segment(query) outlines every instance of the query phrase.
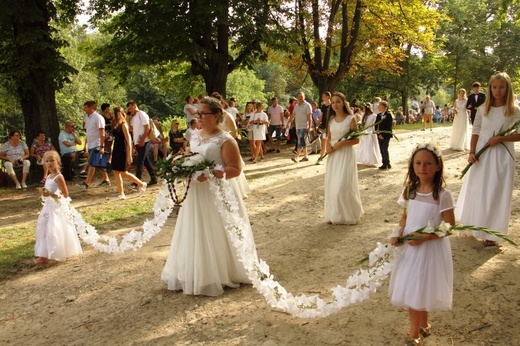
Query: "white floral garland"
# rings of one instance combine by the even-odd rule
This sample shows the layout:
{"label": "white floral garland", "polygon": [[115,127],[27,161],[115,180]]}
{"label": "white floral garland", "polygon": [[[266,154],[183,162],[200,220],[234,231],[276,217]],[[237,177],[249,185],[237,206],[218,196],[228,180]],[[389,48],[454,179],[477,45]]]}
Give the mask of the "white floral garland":
{"label": "white floral garland", "polygon": [[145,221],[142,226],[143,231],[132,230],[123,236],[119,244],[116,238],[104,235],[99,235],[96,229],[85,221],[79,212],[73,207],[69,205],[70,198],[66,201],[68,212],[76,227],[76,231],[82,240],[86,243],[92,246],[97,250],[104,253],[119,254],[129,250],[136,250],[141,247],[153,237],[161,231],[164,225],[173,209],[173,203],[170,197],[167,185],[164,184],[158,194],[153,208],[154,214],[154,219]]}
{"label": "white floral garland", "polygon": [[216,179],[213,175],[210,179],[210,189],[215,195],[219,212],[225,223],[228,234],[236,250],[239,261],[243,264],[249,278],[259,293],[263,295],[270,306],[299,317],[304,318],[326,317],[350,305],[366,300],[372,292],[382,285],[382,281],[386,279],[395,266],[396,260],[400,252],[400,248],[388,245],[383,245],[378,242],[376,248],[369,254],[369,269],[361,269],[355,274],[350,276],[345,285],[332,288],[333,299],[328,302],[316,295],[309,296],[303,295],[295,296],[274,280],[274,276],[270,274],[269,267],[265,261],[258,259],[252,240],[246,237],[252,233],[240,231],[249,227],[238,213],[238,203],[233,190],[226,180]]}
{"label": "white floral garland", "polygon": [[[258,258],[252,237],[252,232],[245,232],[241,231],[250,227],[239,214],[238,203],[231,185],[226,179],[218,179],[210,174],[209,181],[210,189],[215,195],[219,212],[225,223],[226,230],[235,248],[239,261],[243,264],[249,278],[259,293],[263,295],[270,306],[301,318],[310,318],[325,317],[337,312],[346,307],[368,299],[370,294],[376,290],[388,276],[395,266],[396,260],[400,252],[400,248],[382,244],[378,242],[376,247],[369,255],[369,269],[359,269],[357,273],[350,276],[344,286],[339,285],[331,289],[333,299],[327,302],[316,295],[308,296],[304,294],[296,296],[286,290],[281,284],[274,280],[274,276],[270,274],[268,263]],[[129,250],[136,250],[141,247],[155,235],[159,233],[167,219],[173,209],[173,204],[166,183],[159,192],[153,209],[155,216],[153,220],[147,220],[142,224],[143,232],[133,230],[123,236],[119,245],[116,238],[98,234],[96,229],[85,221],[79,212],[70,205],[70,199],[60,198],[61,207],[68,212],[76,227],[76,231],[83,241],[101,252],[119,254]]]}

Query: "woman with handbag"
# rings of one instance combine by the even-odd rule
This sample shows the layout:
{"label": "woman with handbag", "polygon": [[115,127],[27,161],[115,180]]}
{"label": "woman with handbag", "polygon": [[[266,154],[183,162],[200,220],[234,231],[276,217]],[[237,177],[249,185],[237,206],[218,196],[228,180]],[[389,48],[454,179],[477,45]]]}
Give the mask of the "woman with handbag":
{"label": "woman with handbag", "polygon": [[119,194],[116,200],[122,200],[126,199],[123,187],[123,177],[131,181],[137,185],[139,194],[141,194],[145,192],[147,185],[139,179],[133,174],[128,172],[128,166],[133,162],[132,153],[132,143],[129,130],[129,127],[126,121],[126,115],[122,107],[115,107],[113,110],[112,125],[112,133],[114,137],[114,145],[111,152],[110,157],[111,166],[116,184]]}

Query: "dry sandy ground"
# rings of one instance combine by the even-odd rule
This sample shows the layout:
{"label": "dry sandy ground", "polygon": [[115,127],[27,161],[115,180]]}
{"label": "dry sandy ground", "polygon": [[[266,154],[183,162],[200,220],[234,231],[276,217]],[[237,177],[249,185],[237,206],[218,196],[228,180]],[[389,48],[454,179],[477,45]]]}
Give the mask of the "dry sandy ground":
{"label": "dry sandy ground", "polygon": [[[389,304],[386,284],[366,302],[345,309],[330,317],[318,319],[301,319],[273,310],[250,285],[228,290],[221,297],[197,297],[167,290],[160,277],[172,235],[175,218],[171,217],[163,231],[141,249],[117,256],[100,253],[85,245],[83,256],[44,269],[30,268],[0,284],[0,344],[23,345],[400,345],[408,329],[407,311]],[[419,141],[438,141],[445,156],[447,186],[457,197],[461,184],[457,174],[465,166],[466,154],[447,150],[451,127],[422,132],[401,133],[399,142],[392,140],[390,147],[393,169],[382,172],[373,168],[359,167],[360,189],[365,212],[358,226],[333,226],[325,223],[323,217],[323,183],[325,167],[314,165],[314,161],[296,164],[290,161],[290,147],[285,146],[282,154],[268,154],[264,162],[244,167],[253,192],[246,201],[252,223],[259,256],[267,261],[275,277],[291,292],[330,296],[330,289],[346,280],[356,269],[354,263],[374,248],[377,241],[384,241],[391,228],[398,222],[401,212],[396,202],[401,189],[411,148]],[[453,311],[430,313],[434,334],[426,340],[426,345],[520,345],[520,338],[517,328],[520,317],[520,249],[507,245],[487,249],[468,234],[451,238],[455,273]],[[33,221],[37,218],[36,191],[17,200],[3,199],[0,226]],[[117,205],[105,199],[116,195],[115,186],[107,189],[92,189],[85,193],[71,187],[74,205],[80,210],[100,206],[104,209],[129,206],[138,200],[131,198]],[[510,231],[512,238],[520,244],[519,179],[516,175]],[[111,235],[140,226],[138,220],[127,220],[121,225],[104,225],[115,230]],[[154,199],[158,189],[151,188],[147,198]],[[22,215],[18,210],[29,210]]]}

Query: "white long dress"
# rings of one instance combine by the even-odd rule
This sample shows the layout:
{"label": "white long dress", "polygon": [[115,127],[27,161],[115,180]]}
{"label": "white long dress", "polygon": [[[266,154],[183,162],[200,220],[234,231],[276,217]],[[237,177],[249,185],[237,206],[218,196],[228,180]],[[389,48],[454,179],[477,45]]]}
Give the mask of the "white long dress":
{"label": "white long dress", "polygon": [[[427,241],[418,246],[412,246],[406,243],[403,246],[401,255],[391,275],[389,286],[389,294],[392,304],[411,308],[418,311],[449,310],[452,306],[453,284],[453,267],[450,240],[445,237]],[[416,193],[416,198],[406,201],[403,193],[397,203],[407,209],[406,224],[403,235],[411,233],[425,226],[430,222],[436,227],[441,223],[442,217],[441,213],[446,210],[453,209],[454,205],[452,194],[446,190],[440,190],[438,202],[434,199],[432,193],[426,194]]]}
{"label": "white long dress", "polygon": [[[236,178],[241,196],[243,197],[241,198],[247,198],[249,193],[250,193],[250,188],[247,181],[244,171],[241,171],[240,175]],[[221,129],[225,132],[230,133],[231,130],[228,128],[226,120],[224,120],[220,125]],[[228,112],[224,112],[224,116],[232,119],[232,115]],[[245,163],[241,157],[242,161],[242,166],[245,166]]]}
{"label": "white long dress", "polygon": [[[224,286],[236,288],[242,283],[250,283],[243,265],[238,261],[235,249],[229,239],[225,229],[225,225],[217,208],[219,202],[210,190],[208,181],[202,182],[192,181],[187,198],[183,203],[178,215],[171,245],[166,263],[160,278],[167,284],[169,290],[181,290],[186,294],[215,296],[222,295]],[[227,133],[222,132],[216,135],[207,137],[196,134],[190,143],[192,152],[197,152],[216,164],[223,164],[221,152],[221,147],[227,140],[235,140]],[[251,240],[253,239],[246,208],[238,190],[235,178],[227,180],[232,184],[238,204],[239,213],[249,227],[241,232],[248,232]],[[252,240],[251,251],[256,253],[254,249],[254,243]]]}
{"label": "white long dress", "polygon": [[[480,156],[479,161],[472,165],[466,175],[458,198],[456,212],[456,220],[462,224],[486,227],[507,235],[511,211],[511,205],[515,168],[515,151],[513,142],[503,142],[504,146],[500,144],[489,148]],[[476,148],[477,152],[497,133],[505,129],[513,123],[520,120],[520,109],[516,108],[514,116],[508,117],[504,115],[505,107],[491,107],[488,115],[484,117],[484,107],[480,107],[476,114],[472,133],[479,136]],[[501,239],[483,232],[473,231],[475,237],[493,241],[502,241]]]}
{"label": "white long dress", "polygon": [[454,150],[469,150],[470,137],[469,130],[469,123],[467,111],[466,107],[467,99],[457,99],[455,102],[457,111],[454,118],[453,122],[451,139],[450,144],[450,148]]}
{"label": "white long dress", "polygon": [[367,118],[364,125],[366,127],[368,127],[366,131],[369,134],[359,137],[359,143],[356,148],[357,158],[357,162],[361,164],[370,165],[374,165],[378,166],[382,164],[382,157],[380,152],[378,139],[377,134],[373,133],[375,128],[370,126],[374,124],[376,120],[377,114],[370,114]]}
{"label": "white long dress", "polygon": [[[35,257],[42,257],[58,261],[64,261],[68,258],[82,254],[82,248],[73,222],[68,213],[70,198],[61,197],[59,202],[52,197],[43,197],[44,203],[36,224],[36,232]],[[45,183],[45,188],[52,194],[59,194],[58,184],[55,181],[58,175],[52,177],[48,177]]]}
{"label": "white long dress", "polygon": [[[326,163],[325,182],[325,204],[324,209],[325,221],[335,224],[356,224],[364,212],[361,201],[358,185],[358,178],[355,149],[353,146],[345,146],[329,155]],[[333,117],[329,121],[329,126],[331,134],[331,145],[333,146],[343,136],[350,130],[350,124],[354,116],[349,114],[343,121],[337,122]]]}

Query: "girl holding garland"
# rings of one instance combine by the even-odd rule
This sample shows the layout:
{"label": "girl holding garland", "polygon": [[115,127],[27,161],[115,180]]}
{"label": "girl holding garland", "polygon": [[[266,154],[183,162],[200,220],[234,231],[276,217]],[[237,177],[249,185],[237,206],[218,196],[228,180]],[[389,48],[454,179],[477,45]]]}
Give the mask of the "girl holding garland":
{"label": "girl holding garland", "polygon": [[34,264],[46,264],[49,259],[59,261],[65,261],[67,258],[82,254],[82,250],[76,230],[72,220],[69,217],[68,212],[70,200],[66,183],[64,177],[60,172],[61,160],[60,155],[55,151],[48,151],[43,156],[43,162],[47,167],[49,173],[45,182],[45,186],[40,190],[44,203],[36,224],[36,234],[35,255]]}
{"label": "girl holding garland", "polygon": [[[449,310],[452,306],[453,284],[453,267],[450,242],[448,238],[440,238],[434,234],[421,234],[413,232],[429,224],[436,228],[442,220],[453,225],[455,220],[454,213],[454,204],[451,192],[444,189],[443,162],[440,150],[431,144],[419,144],[412,153],[405,183],[405,188],[397,203],[405,209],[399,223],[401,236],[411,234],[420,238],[406,241],[391,277],[389,288],[389,294],[392,304],[408,307],[410,326],[408,336],[405,341],[407,345],[422,345],[422,338],[430,335],[431,326],[428,322],[428,312],[434,310]],[[398,245],[397,238],[391,238],[391,244]]]}

